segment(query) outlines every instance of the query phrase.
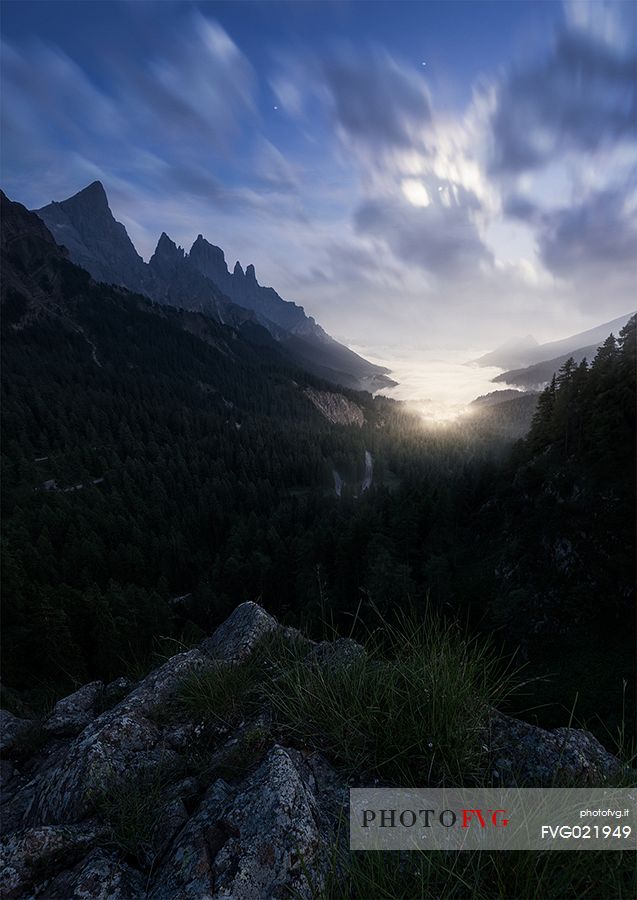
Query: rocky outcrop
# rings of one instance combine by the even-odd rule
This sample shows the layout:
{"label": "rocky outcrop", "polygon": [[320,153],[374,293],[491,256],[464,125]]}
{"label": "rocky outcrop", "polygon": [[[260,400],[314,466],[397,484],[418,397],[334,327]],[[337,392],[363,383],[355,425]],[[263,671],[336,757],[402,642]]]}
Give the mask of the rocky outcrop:
{"label": "rocky outcrop", "polygon": [[166,899],[177,896],[202,897],[212,896],[248,900],[264,897],[311,896],[306,874],[320,866],[321,846],[333,839],[333,823],[345,799],[343,786],[331,768],[319,756],[307,761],[298,751],[274,745],[255,772],[237,789],[220,780],[215,782],[205,795],[198,810],[176,841],[155,878],[150,897]]}
{"label": "rocky outcrop", "polygon": [[39,880],[44,873],[49,874],[56,870],[73,863],[80,858],[101,839],[106,839],[108,829],[102,824],[87,821],[81,825],[67,826],[39,826],[23,830],[10,836],[0,846],[0,893],[3,898],[17,898],[29,893],[35,881]]}
{"label": "rocky outcrop", "polygon": [[94,681],[84,686],[71,695],[61,700],[55,705],[52,713],[43,726],[45,733],[49,735],[59,737],[67,735],[74,735],[80,732],[95,718],[96,708],[103,693],[103,684],[99,681]]}
{"label": "rocky outcrop", "polygon": [[175,656],[141,682],[128,697],[93,721],[72,743],[58,763],[42,773],[36,782],[34,801],[27,813],[28,820],[49,823],[76,822],[91,812],[98,796],[107,792],[125,777],[139,776],[154,769],[178,764],[177,754],[169,743],[163,739],[162,730],[150,717],[169,700],[182,680],[190,673],[214,666],[214,662],[198,649]]}
{"label": "rocky outcrop", "polygon": [[120,858],[116,853],[107,851],[102,848],[97,848],[73,868],[62,873],[56,878],[46,885],[46,897],[50,900],[66,900],[73,897],[79,900],[135,900],[146,897],[146,880],[139,871],[135,870]]}
{"label": "rocky outcrop", "polygon": [[[209,637],[196,648],[177,655],[135,685],[123,679],[105,687],[94,681],[58,703],[37,729],[45,745],[34,742],[30,757],[18,738],[34,726],[4,712],[2,720],[6,728],[2,766],[3,793],[0,891],[8,898],[43,896],[51,898],[131,898],[232,898],[236,900],[313,896],[330,862],[334,842],[348,837],[338,823],[347,806],[348,792],[345,780],[324,756],[303,746],[288,746],[265,699],[259,709],[248,707],[236,724],[204,724],[175,700],[185,682],[230,674],[234,668],[253,664],[255,652],[267,641],[291,642],[309,664],[326,670],[351,665],[366,651],[350,638],[316,643],[281,625],[259,605],[245,602]],[[547,731],[494,712],[484,737],[491,780],[496,784],[603,783],[620,765],[589,733],[567,728]]]}
{"label": "rocky outcrop", "polygon": [[619,761],[605,749],[591,733],[583,730],[563,727],[549,731],[516,719],[494,712],[491,718],[489,732],[489,747],[493,762],[491,773],[494,783],[504,786],[569,786],[574,784],[595,786],[604,784],[608,778],[619,770]]}
{"label": "rocky outcrop", "polygon": [[311,388],[306,388],[305,394],[327,420],[335,424],[362,426],[365,422],[365,417],[362,408],[340,393],[321,391]]}
{"label": "rocky outcrop", "polygon": [[245,661],[251,653],[259,640],[279,627],[275,619],[259,606],[252,603],[247,603],[239,606],[231,615],[215,632],[211,638],[207,639],[200,645],[202,650],[212,659],[232,663],[239,663]]}

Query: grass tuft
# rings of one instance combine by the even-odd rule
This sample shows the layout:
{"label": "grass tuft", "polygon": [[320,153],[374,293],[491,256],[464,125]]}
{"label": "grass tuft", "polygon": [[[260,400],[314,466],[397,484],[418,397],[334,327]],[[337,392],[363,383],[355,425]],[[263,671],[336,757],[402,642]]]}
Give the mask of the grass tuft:
{"label": "grass tuft", "polygon": [[630,852],[508,851],[471,851],[451,853],[441,851],[370,852],[342,853],[332,863],[325,882],[312,890],[314,900],[408,900],[467,900],[506,900],[526,898],[533,900],[596,900],[601,897],[627,899],[634,896],[634,861]]}
{"label": "grass tuft", "polygon": [[385,627],[381,641],[371,637],[365,654],[342,665],[327,666],[292,650],[280,664],[278,674],[263,685],[286,736],[322,751],[350,772],[372,774],[395,786],[470,782],[479,770],[483,743],[482,737],[489,706],[501,701],[512,689],[513,681],[487,645],[467,638],[455,625],[446,624],[432,614],[422,623],[405,616],[397,627]]}
{"label": "grass tuft", "polygon": [[223,664],[213,669],[190,674],[181,684],[175,697],[175,706],[194,720],[229,727],[237,724],[254,704],[256,699],[255,690],[258,679],[258,666],[250,660],[240,665]]}
{"label": "grass tuft", "polygon": [[154,845],[159,815],[161,809],[165,802],[166,788],[172,780],[168,771],[160,766],[150,771],[137,774],[133,777],[127,777],[112,783],[107,791],[100,793],[96,800],[96,809],[108,824],[111,832],[111,842],[121,851],[143,865],[147,864],[154,856]]}

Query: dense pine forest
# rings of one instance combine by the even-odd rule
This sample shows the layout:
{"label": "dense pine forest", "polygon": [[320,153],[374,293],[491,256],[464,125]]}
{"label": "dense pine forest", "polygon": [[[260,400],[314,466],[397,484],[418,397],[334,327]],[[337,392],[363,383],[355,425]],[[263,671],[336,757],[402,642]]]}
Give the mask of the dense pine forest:
{"label": "dense pine forest", "polygon": [[[633,703],[634,571],[632,532],[634,487],[635,318],[588,363],[567,362],[540,396],[527,438],[512,444],[488,417],[475,416],[444,427],[427,427],[401,404],[355,391],[338,390],[364,414],[363,425],[332,423],[310,400],[306,391],[333,392],[334,387],[298,370],[258,325],[237,332],[194,313],[160,307],[139,296],[94,282],[39,233],[34,223],[6,208],[20,220],[4,250],[2,395],[3,589],[3,704],[16,709],[39,706],[93,678],[107,679],[149,667],[157,656],[201,638],[243,600],[256,600],[282,619],[320,632],[327,622],[346,632],[372,626],[379,615],[390,620],[397,610],[434,608],[491,636],[505,655],[524,665],[530,682],[516,704],[541,722],[563,721],[565,707],[594,730],[614,732]],[[366,450],[374,461],[372,484],[363,489]]]}

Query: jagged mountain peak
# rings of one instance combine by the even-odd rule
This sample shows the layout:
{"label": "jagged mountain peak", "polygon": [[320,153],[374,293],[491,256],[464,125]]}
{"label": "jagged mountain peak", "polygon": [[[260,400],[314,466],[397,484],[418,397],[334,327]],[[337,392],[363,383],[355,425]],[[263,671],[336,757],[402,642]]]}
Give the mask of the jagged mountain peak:
{"label": "jagged mountain peak", "polygon": [[255,268],[253,264],[250,264],[246,267],[245,274],[246,279],[253,281],[256,283],[256,279]]}
{"label": "jagged mountain peak", "polygon": [[113,218],[106,192],[103,185],[100,181],[96,180],[89,185],[65,200],[58,203],[54,200],[51,205],[63,207],[68,213],[74,210],[80,210],[96,214],[107,214],[109,218]]}
{"label": "jagged mountain peak", "polygon": [[239,276],[244,277],[244,272],[242,267],[239,261],[237,261],[234,266],[233,273],[235,276]]}
{"label": "jagged mountain peak", "polygon": [[177,247],[176,243],[163,230],[158,241],[157,248],[166,248],[183,249]]}
{"label": "jagged mountain peak", "polygon": [[75,197],[84,196],[94,198],[102,199],[108,204],[108,200],[105,189],[101,181],[96,180],[90,184],[75,195]]}
{"label": "jagged mountain peak", "polygon": [[159,257],[163,259],[183,259],[186,255],[183,247],[178,247],[171,237],[168,236],[165,231],[162,231],[153,255],[150,262]]}
{"label": "jagged mountain peak", "polygon": [[199,233],[190,250],[189,256],[190,260],[205,274],[215,280],[215,275],[220,276],[225,276],[229,275],[223,250],[219,247],[211,243]]}
{"label": "jagged mountain peak", "polygon": [[60,202],[53,202],[35,212],[44,222],[57,242],[67,248],[72,260],[88,270],[95,280],[128,285],[136,289],[141,288],[143,279],[142,273],[143,261],[137,252],[124,226],[113,217],[106,192],[100,181],[94,181],[76,194]]}

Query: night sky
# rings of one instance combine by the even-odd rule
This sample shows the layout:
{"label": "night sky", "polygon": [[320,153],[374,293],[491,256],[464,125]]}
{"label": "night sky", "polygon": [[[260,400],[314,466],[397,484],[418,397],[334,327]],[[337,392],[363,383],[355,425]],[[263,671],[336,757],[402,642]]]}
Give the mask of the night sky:
{"label": "night sky", "polygon": [[562,336],[629,312],[635,305],[637,232],[635,10],[633,2],[366,3],[12,2],[3,4],[2,186],[9,196],[34,208],[66,197],[98,178],[104,183],[115,216],[124,223],[141,254],[148,259],[162,230],[188,249],[198,232],[225,249],[228,262],[255,263],[259,280],[305,306],[332,334],[360,345],[490,346],[512,335],[532,332],[540,341]]}

